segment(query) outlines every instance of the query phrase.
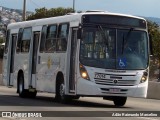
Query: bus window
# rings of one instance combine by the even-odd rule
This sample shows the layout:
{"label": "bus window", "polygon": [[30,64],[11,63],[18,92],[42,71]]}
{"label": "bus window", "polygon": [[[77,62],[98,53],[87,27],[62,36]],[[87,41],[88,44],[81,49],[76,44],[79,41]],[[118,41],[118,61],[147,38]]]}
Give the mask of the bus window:
{"label": "bus window", "polygon": [[16,51],[17,53],[22,51],[20,49],[21,47],[21,42],[23,30],[24,29],[20,28],[18,34],[18,38]]}
{"label": "bus window", "polygon": [[57,43],[57,51],[66,51],[67,47],[67,42],[69,30],[69,24],[61,24],[59,27],[59,31]]}
{"label": "bus window", "polygon": [[7,33],[5,45],[5,53],[8,53],[8,48],[10,36],[10,30],[7,30]]}
{"label": "bus window", "polygon": [[52,26],[48,26],[47,30],[47,34],[45,44],[45,52],[54,52],[56,49],[56,43],[57,29],[57,25],[50,25]]}
{"label": "bus window", "polygon": [[47,26],[43,26],[41,36],[40,48],[40,52],[44,52],[45,47],[46,35],[47,30]]}
{"label": "bus window", "polygon": [[32,29],[30,28],[25,28],[23,31],[22,39],[21,46],[21,52],[29,52],[30,44],[31,37],[32,33]]}

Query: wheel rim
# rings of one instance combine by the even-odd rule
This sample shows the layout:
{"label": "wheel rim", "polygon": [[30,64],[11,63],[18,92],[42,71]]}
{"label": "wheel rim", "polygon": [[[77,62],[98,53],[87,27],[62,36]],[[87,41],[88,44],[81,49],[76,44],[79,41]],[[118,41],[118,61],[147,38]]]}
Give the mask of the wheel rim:
{"label": "wheel rim", "polygon": [[23,91],[23,84],[22,80],[20,80],[19,87],[19,92],[22,93]]}
{"label": "wheel rim", "polygon": [[61,98],[63,98],[65,89],[63,82],[60,86],[60,94]]}

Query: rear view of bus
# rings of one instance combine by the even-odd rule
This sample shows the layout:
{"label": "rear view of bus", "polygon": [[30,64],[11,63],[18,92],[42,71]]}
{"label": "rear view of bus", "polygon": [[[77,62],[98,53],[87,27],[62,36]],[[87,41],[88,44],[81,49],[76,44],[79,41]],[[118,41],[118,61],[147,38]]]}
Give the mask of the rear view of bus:
{"label": "rear view of bus", "polygon": [[79,76],[77,82],[77,94],[87,96],[100,96],[105,99],[112,100],[116,106],[123,106],[126,102],[128,96],[135,97],[146,97],[147,93],[148,84],[149,62],[149,55],[148,36],[146,20],[142,18],[132,16],[117,14],[93,14],[89,13],[82,16],[82,22],[81,27],[79,57]]}

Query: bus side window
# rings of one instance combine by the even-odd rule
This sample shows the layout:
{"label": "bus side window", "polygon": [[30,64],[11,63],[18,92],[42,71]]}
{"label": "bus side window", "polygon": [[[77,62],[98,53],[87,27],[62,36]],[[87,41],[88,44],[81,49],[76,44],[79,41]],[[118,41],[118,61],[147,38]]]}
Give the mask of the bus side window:
{"label": "bus side window", "polygon": [[57,51],[66,51],[67,49],[67,43],[69,31],[69,24],[67,23],[65,24],[63,24],[59,25],[59,30],[57,42]]}
{"label": "bus side window", "polygon": [[41,38],[40,47],[40,51],[41,53],[45,51],[45,46],[46,36],[47,30],[47,26],[45,26],[47,25],[43,26],[41,34]]}
{"label": "bus side window", "polygon": [[45,52],[54,52],[56,49],[56,44],[57,30],[57,25],[51,25],[49,26],[48,26],[47,30],[47,34],[45,44]]}
{"label": "bus side window", "polygon": [[30,44],[31,37],[32,33],[32,29],[30,28],[25,28],[23,31],[22,39],[21,46],[21,52],[29,52]]}
{"label": "bus side window", "polygon": [[5,53],[8,53],[8,48],[10,36],[10,30],[7,30],[7,33],[5,45]]}
{"label": "bus side window", "polygon": [[18,38],[16,50],[17,54],[19,52],[21,52],[21,48],[20,50],[21,46],[21,43],[23,30],[24,29],[20,28],[18,34]]}

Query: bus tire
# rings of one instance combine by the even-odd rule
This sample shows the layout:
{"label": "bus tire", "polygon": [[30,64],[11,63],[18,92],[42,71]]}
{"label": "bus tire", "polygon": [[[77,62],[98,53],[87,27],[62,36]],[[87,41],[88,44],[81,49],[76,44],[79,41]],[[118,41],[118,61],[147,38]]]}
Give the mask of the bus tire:
{"label": "bus tire", "polygon": [[23,75],[20,75],[18,79],[19,79],[18,85],[18,89],[19,97],[22,97],[23,98],[27,96],[27,92],[24,88],[24,79]]}
{"label": "bus tire", "polygon": [[71,99],[76,99],[77,100],[81,97],[79,96],[71,96],[70,95]]}
{"label": "bus tire", "polygon": [[35,98],[37,94],[37,91],[33,91],[35,92],[29,92],[29,98]]}
{"label": "bus tire", "polygon": [[56,100],[59,102],[64,103],[68,103],[71,99],[71,97],[67,95],[65,95],[65,88],[64,81],[60,81],[57,85],[56,96]]}
{"label": "bus tire", "polygon": [[115,106],[119,107],[124,106],[127,100],[127,97],[114,97],[113,100]]}

